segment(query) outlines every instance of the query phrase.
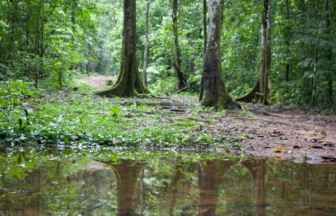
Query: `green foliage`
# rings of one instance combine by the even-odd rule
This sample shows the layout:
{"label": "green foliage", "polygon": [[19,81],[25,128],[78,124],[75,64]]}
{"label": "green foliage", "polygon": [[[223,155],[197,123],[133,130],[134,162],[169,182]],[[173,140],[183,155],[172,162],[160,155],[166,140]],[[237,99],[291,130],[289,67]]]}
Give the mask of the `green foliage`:
{"label": "green foliage", "polygon": [[115,120],[116,119],[118,118],[118,114],[119,114],[121,110],[118,105],[116,105],[112,107],[108,106],[107,107],[111,112],[111,118],[112,116]]}
{"label": "green foliage", "polygon": [[31,87],[31,83],[17,80],[17,81],[13,80],[9,80],[4,82],[0,82],[0,106],[3,110],[5,108],[17,106],[22,104],[25,99],[31,99],[35,98],[40,97],[40,95],[38,91],[33,87]]}

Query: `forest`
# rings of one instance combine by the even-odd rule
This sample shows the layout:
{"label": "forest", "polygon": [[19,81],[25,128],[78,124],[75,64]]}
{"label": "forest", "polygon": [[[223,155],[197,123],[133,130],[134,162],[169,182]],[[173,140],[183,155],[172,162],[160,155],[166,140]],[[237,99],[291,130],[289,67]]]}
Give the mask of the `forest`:
{"label": "forest", "polygon": [[73,0],[0,0],[0,215],[331,215],[335,214],[336,180],[336,96],[335,92],[336,40],[336,0]]}
{"label": "forest", "polygon": [[[231,145],[230,140],[240,143],[245,140],[249,130],[261,131],[254,126],[269,127],[269,131],[264,133],[274,134],[287,141],[288,137],[282,138],[280,128],[286,128],[286,133],[297,141],[307,142],[307,148],[311,149],[310,144],[332,142],[335,118],[334,81],[336,44],[334,35],[336,6],[334,0],[289,0],[277,1],[267,0],[239,1],[221,0],[205,1],[174,0],[170,1],[72,0],[41,0],[31,1],[12,0],[1,2],[0,49],[1,143],[35,143],[66,144],[93,143],[111,145],[116,143],[172,146],[191,143],[210,145],[218,144]],[[294,138],[293,129],[308,137]],[[233,127],[239,131],[231,133]]]}

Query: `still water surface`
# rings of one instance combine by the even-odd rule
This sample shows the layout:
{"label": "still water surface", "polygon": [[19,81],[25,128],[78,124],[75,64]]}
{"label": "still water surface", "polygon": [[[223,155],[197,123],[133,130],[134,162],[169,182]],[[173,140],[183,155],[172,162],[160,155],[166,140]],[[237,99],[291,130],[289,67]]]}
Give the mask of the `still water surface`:
{"label": "still water surface", "polygon": [[271,159],[230,157],[216,153],[208,153],[204,154],[167,152],[110,150],[72,150],[68,149],[56,150],[40,148],[7,148],[0,148],[0,215],[296,215],[336,215],[336,165],[332,164],[316,165]]}

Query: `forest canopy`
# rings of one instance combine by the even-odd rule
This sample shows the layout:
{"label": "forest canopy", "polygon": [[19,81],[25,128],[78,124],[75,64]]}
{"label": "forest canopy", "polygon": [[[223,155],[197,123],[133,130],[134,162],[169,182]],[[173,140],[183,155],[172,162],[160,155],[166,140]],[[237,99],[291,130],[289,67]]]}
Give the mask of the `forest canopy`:
{"label": "forest canopy", "polygon": [[[220,47],[220,65],[226,89],[232,98],[241,98],[253,90],[264,64],[263,55],[267,54],[267,65],[263,83],[270,79],[271,85],[266,87],[271,103],[297,103],[305,105],[319,105],[330,104],[334,102],[335,58],[336,45],[335,36],[335,0],[285,0],[279,1],[263,0],[239,1],[224,0],[221,9],[221,30],[219,39]],[[38,88],[40,84],[46,87],[56,89],[71,85],[71,80],[80,75],[104,74],[118,76],[120,69],[123,35],[124,1],[118,0],[2,0],[0,4],[0,80],[5,81],[10,79],[31,82]],[[202,76],[204,69],[204,57],[207,32],[212,9],[208,1],[172,0],[168,1],[160,0],[136,0],[136,55],[139,71],[143,72],[146,38],[148,38],[148,57],[146,57],[147,86],[153,94],[172,94],[178,92],[187,92],[198,95],[202,90]],[[145,24],[148,11],[148,28]],[[267,38],[267,43],[263,44],[263,38]],[[252,100],[260,100],[254,95]],[[265,93],[256,91],[260,96]]]}

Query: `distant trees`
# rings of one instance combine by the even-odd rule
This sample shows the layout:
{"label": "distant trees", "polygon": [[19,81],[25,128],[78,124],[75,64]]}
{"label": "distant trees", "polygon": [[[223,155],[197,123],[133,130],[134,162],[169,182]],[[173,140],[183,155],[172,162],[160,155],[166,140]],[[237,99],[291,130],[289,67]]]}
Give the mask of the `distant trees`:
{"label": "distant trees", "polygon": [[85,42],[90,42],[83,39],[84,34],[89,38],[95,37],[96,32],[94,27],[89,31],[86,30],[95,25],[95,21],[89,17],[89,13],[97,13],[93,1],[71,0],[39,0],[23,1],[13,0],[11,1],[0,1],[0,15],[1,19],[0,28],[0,80],[15,79],[21,79],[34,81],[37,88],[40,79],[48,79],[53,80],[52,85],[60,85],[67,80],[69,74],[69,69],[75,70],[80,60],[78,52],[80,49],[84,54],[87,49]]}
{"label": "distant trees", "polygon": [[174,42],[175,56],[175,60],[173,64],[175,70],[176,76],[178,79],[179,84],[178,85],[179,89],[183,89],[184,88],[186,84],[186,80],[181,69],[181,52],[179,42],[178,22],[178,16],[179,18],[178,9],[178,0],[173,0],[172,7],[172,12],[173,28]]}
{"label": "distant trees", "polygon": [[[216,84],[219,94],[212,94],[218,101],[230,95],[239,101],[251,102],[276,103],[289,102],[314,105],[331,104],[335,102],[335,74],[336,62],[335,55],[336,41],[334,35],[336,29],[335,20],[336,4],[334,0],[286,0],[273,4],[271,0],[227,1],[221,5],[222,30],[216,30],[219,51],[211,50],[207,53],[210,20],[207,15],[208,9],[212,9],[213,2],[205,0],[200,1],[182,0],[151,0],[151,11],[148,10],[149,0],[138,0],[137,9],[137,23],[133,29],[138,35],[132,35],[132,39],[125,39],[133,44],[125,44],[123,7],[123,1],[95,0],[55,0],[7,1],[1,0],[0,5],[0,80],[15,79],[27,80],[39,87],[41,79],[48,81],[53,88],[65,86],[73,75],[97,73],[112,75],[119,75],[120,81],[113,87],[115,95],[134,95],[148,91],[144,88],[147,84],[153,93],[168,94],[184,91],[199,94],[203,105],[211,106],[217,103],[205,103],[205,96],[209,96],[209,88],[214,89],[214,85],[209,83],[206,91],[203,77],[210,76],[208,71],[204,71],[204,66],[209,63],[211,53],[219,52],[217,57],[219,72],[216,79],[223,80]],[[127,66],[137,73],[131,75],[124,75]],[[142,77],[138,74],[139,70],[133,60],[140,63],[142,68]],[[134,87],[116,91],[115,87],[126,88],[129,84]],[[111,90],[107,95],[112,96]]]}

